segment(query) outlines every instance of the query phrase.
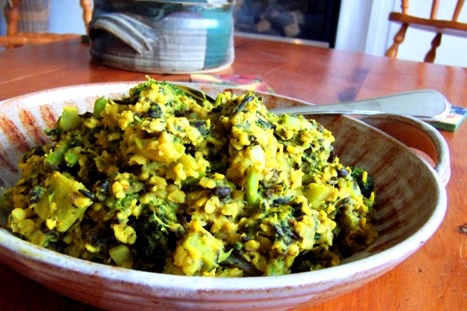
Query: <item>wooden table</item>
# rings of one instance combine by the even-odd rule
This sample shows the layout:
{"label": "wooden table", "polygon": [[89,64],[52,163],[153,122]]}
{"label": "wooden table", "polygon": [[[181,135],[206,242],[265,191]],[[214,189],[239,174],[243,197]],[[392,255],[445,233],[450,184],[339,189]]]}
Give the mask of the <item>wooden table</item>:
{"label": "wooden table", "polygon": [[[397,60],[381,57],[368,56],[309,46],[245,38],[235,38],[236,57],[234,65],[222,73],[230,73],[258,75],[270,85],[277,93],[320,104],[338,101],[357,99],[416,89],[435,89],[445,94],[452,104],[467,107],[467,69]],[[447,215],[437,233],[416,253],[393,270],[359,289],[316,307],[312,310],[467,310],[467,198],[466,193],[467,159],[467,124],[464,124],[457,132],[442,132],[450,147],[452,175],[447,187],[449,204]],[[77,41],[67,41],[0,52],[0,100],[34,91],[50,88],[85,83],[111,81],[144,80],[146,74],[112,69],[93,63],[89,53],[89,46]],[[8,268],[0,263],[0,310],[92,310],[92,308],[51,291]],[[152,74],[153,78],[160,80],[189,81],[189,75],[162,75]]]}

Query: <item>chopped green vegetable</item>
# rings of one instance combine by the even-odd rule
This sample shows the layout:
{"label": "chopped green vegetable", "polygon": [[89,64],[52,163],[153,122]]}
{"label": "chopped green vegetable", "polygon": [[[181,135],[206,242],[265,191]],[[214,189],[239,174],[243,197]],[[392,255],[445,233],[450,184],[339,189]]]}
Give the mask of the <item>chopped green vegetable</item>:
{"label": "chopped green vegetable", "polygon": [[59,119],[58,124],[58,128],[65,131],[69,131],[78,128],[81,124],[81,119],[79,115],[79,113],[76,107],[70,106],[66,106],[68,107],[65,107],[61,116]]}
{"label": "chopped green vegetable", "polygon": [[99,117],[101,113],[105,108],[105,107],[108,102],[108,100],[104,97],[99,97],[95,102],[94,106],[93,113],[95,117]]}
{"label": "chopped green vegetable", "polygon": [[353,178],[357,183],[359,187],[361,192],[365,198],[370,198],[370,197],[374,190],[374,183],[373,179],[369,176],[367,172],[357,167],[353,167],[351,175]]}

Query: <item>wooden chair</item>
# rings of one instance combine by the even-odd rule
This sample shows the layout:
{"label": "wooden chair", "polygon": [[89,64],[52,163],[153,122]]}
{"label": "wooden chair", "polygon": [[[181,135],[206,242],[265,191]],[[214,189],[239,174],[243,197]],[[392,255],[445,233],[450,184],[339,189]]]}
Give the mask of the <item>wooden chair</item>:
{"label": "wooden chair", "polygon": [[[8,48],[6,49],[21,46],[27,44],[39,44],[79,37],[79,34],[62,34],[35,32],[19,32],[18,26],[19,22],[19,9],[21,0],[11,0],[9,10],[5,14],[7,25],[7,32],[6,36],[0,36],[0,45]],[[83,19],[86,29],[92,17],[92,9],[91,0],[80,0],[80,5],[83,11]]]}
{"label": "wooden chair", "polygon": [[393,22],[397,22],[402,24],[399,30],[394,37],[394,41],[390,48],[386,51],[385,55],[395,59],[398,53],[398,49],[400,45],[404,40],[407,29],[410,27],[426,30],[433,32],[435,35],[431,43],[431,47],[427,53],[424,59],[425,62],[433,62],[436,56],[436,49],[440,46],[442,35],[447,34],[456,36],[467,37],[467,23],[465,23],[458,21],[460,14],[464,4],[464,0],[458,0],[455,7],[451,20],[438,19],[437,16],[439,6],[441,1],[437,0],[432,1],[431,13],[429,18],[425,18],[412,15],[409,12],[409,0],[402,0],[401,3],[402,12],[391,12],[388,19]]}

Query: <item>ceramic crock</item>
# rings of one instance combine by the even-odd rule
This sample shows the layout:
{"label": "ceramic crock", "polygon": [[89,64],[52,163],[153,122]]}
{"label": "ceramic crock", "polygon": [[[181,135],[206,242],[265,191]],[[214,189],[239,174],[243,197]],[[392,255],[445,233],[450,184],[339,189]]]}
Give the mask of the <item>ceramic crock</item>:
{"label": "ceramic crock", "polygon": [[91,39],[91,54],[95,60],[107,66],[134,71],[162,73],[182,73],[205,72],[217,70],[227,67],[232,63],[234,58],[233,37],[234,26],[233,17],[234,1],[216,0],[159,1],[155,0],[96,0],[94,3],[93,18],[89,26],[89,32]]}

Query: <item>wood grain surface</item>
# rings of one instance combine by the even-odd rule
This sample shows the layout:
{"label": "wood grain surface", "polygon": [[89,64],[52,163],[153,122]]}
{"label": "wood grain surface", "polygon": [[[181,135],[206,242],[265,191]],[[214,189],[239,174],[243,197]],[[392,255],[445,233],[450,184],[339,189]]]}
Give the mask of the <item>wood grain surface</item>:
{"label": "wood grain surface", "polygon": [[[259,76],[278,93],[319,104],[365,98],[416,89],[434,89],[443,93],[453,105],[467,107],[467,68],[461,68],[397,60],[388,58],[349,53],[325,48],[264,40],[235,37],[235,62],[230,68],[220,73],[230,73]],[[441,132],[448,143],[450,151],[452,174],[447,188],[448,196],[448,211],[439,230],[420,250],[396,268],[359,289],[317,306],[303,306],[302,310],[385,310],[467,310],[467,199],[466,193],[467,159],[467,123],[455,132]],[[117,70],[94,63],[91,59],[88,45],[75,40],[19,48],[0,52],[0,100],[44,89],[86,83],[116,81],[145,80],[145,73]],[[93,308],[55,293],[0,263],[0,310],[48,310],[94,310]],[[189,75],[167,75],[149,74],[155,79],[173,81],[189,81]]]}

